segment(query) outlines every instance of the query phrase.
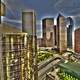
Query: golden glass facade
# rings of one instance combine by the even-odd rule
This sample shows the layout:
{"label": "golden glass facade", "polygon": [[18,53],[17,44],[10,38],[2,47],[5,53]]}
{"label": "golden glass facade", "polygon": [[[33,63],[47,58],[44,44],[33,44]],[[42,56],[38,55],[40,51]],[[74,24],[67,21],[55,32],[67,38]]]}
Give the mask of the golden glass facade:
{"label": "golden glass facade", "polygon": [[27,80],[27,34],[21,34],[23,33],[19,34],[18,33],[16,34],[6,34],[4,35],[3,33],[2,40],[2,55],[3,61],[2,59],[3,63],[3,66],[4,80]]}
{"label": "golden glass facade", "polygon": [[5,14],[5,7],[4,3],[1,2],[0,5],[0,16],[4,16]]}
{"label": "golden glass facade", "polygon": [[[37,78],[36,70],[37,68],[34,67],[37,63],[34,64],[34,60],[38,60],[34,58],[36,58],[36,53],[35,56],[33,56],[35,52],[33,54],[34,49],[33,51],[32,41],[33,42],[32,36],[27,35],[27,33],[4,33],[6,34],[2,34],[2,43],[1,41],[2,45],[2,58],[3,68],[3,72],[2,72],[4,76],[3,75],[4,79],[2,80],[32,80],[38,80],[36,79],[35,79],[36,78]],[[35,70],[33,69],[35,68]],[[33,79],[33,77],[34,77],[34,79]]]}

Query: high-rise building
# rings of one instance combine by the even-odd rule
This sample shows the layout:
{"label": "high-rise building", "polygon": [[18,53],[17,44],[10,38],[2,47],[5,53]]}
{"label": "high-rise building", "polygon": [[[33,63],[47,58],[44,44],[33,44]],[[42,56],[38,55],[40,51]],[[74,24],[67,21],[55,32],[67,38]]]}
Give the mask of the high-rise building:
{"label": "high-rise building", "polygon": [[58,25],[54,25],[54,34],[55,44],[56,47],[57,43],[57,39],[56,41],[57,37],[56,39],[57,35],[56,37],[57,32],[56,34],[57,30],[56,32],[57,26]]}
{"label": "high-rise building", "polygon": [[[38,80],[38,74],[37,61],[37,43],[36,30],[36,18],[35,11],[33,10],[24,10],[22,13],[22,32],[24,32],[28,33],[29,37],[30,35],[28,42],[30,44],[29,49],[30,54],[29,52],[30,60],[28,61],[29,63],[29,67],[30,65],[31,69],[28,69],[28,75],[32,75],[30,76],[28,76],[28,80]],[[27,63],[27,65],[28,65],[28,64]]]}
{"label": "high-rise building", "polygon": [[[36,65],[35,66],[33,61],[34,60],[36,59],[33,59],[33,53],[32,46],[33,44],[32,43],[33,39],[32,41],[32,36],[27,34],[28,33],[3,33],[5,34],[1,34],[0,37],[0,80],[32,80],[30,79],[35,80],[39,80],[37,78],[36,69],[38,72],[37,67],[37,65]],[[35,64],[36,64],[36,62],[35,60]],[[33,78],[34,76],[34,79]]]}
{"label": "high-rise building", "polygon": [[73,25],[73,21],[71,17],[69,17],[66,19],[67,27],[67,48],[68,48],[72,49],[73,47],[72,46],[72,41],[73,43],[72,38]]}
{"label": "high-rise building", "polygon": [[0,2],[0,25],[2,21],[1,18],[1,16],[4,16],[5,14],[5,8],[6,10],[5,5],[1,0]]}
{"label": "high-rise building", "polygon": [[46,18],[42,20],[42,24],[43,34],[43,47],[54,47],[55,43],[54,34],[54,19],[52,18]]}
{"label": "high-rise building", "polygon": [[57,19],[57,25],[56,29],[57,27],[56,31],[56,35],[57,47],[60,52],[66,51],[67,49],[67,29],[66,24],[65,17],[60,14],[59,15]]}
{"label": "high-rise building", "polygon": [[75,30],[75,37],[74,35],[75,39],[74,37],[75,43],[75,52],[80,53],[80,28],[79,28]]}
{"label": "high-rise building", "polygon": [[4,16],[5,14],[5,4],[4,3],[0,1],[0,16]]}
{"label": "high-rise building", "polygon": [[36,33],[36,18],[35,11],[33,10],[24,10],[22,13],[22,32],[26,32],[30,35],[34,35],[35,37]]}
{"label": "high-rise building", "polygon": [[29,54],[27,49],[28,49],[27,41],[28,37],[27,33],[4,33],[6,34],[1,34],[0,37],[0,70],[1,74],[0,75],[1,75],[1,79],[0,80],[27,80],[28,65],[26,64],[28,64],[27,60],[28,58],[28,54]]}

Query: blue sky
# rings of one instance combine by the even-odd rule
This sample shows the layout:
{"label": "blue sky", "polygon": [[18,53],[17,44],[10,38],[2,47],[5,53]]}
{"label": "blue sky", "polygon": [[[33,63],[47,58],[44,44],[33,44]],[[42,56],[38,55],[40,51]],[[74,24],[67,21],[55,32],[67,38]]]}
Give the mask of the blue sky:
{"label": "blue sky", "polygon": [[72,16],[75,22],[75,26],[77,27],[80,26],[80,0],[4,0],[5,3],[7,8],[6,11],[6,21],[8,19],[9,22],[11,19],[12,22],[10,23],[16,24],[18,26],[22,25],[20,24],[21,16],[21,11],[24,9],[34,9],[36,13],[37,17],[37,31],[40,32],[39,29],[40,31],[40,21],[43,17],[48,16],[53,16],[55,18],[58,14],[60,12],[66,16]]}

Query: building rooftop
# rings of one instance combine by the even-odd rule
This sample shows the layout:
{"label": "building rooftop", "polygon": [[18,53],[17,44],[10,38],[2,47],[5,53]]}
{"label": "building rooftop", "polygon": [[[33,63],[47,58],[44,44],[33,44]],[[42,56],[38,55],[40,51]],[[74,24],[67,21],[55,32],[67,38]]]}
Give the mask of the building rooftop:
{"label": "building rooftop", "polygon": [[3,23],[1,24],[0,25],[0,33],[7,33],[16,32],[20,32],[22,31],[18,28],[8,23]]}

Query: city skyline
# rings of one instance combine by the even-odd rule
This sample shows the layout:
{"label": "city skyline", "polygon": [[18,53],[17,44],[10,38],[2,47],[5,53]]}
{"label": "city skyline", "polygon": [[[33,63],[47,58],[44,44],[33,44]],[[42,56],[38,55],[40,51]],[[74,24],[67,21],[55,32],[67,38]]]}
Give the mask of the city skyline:
{"label": "city skyline", "polygon": [[[34,1],[30,0],[25,1],[23,0],[24,1],[20,0],[2,0],[6,5],[7,9],[6,10],[6,18],[4,18],[5,21],[10,23],[14,25],[15,25],[15,26],[20,28],[22,25],[21,16],[23,8],[24,9],[34,9],[36,13],[37,17],[37,24],[36,22],[37,26],[37,32],[38,36],[41,36],[42,28],[41,24],[41,20],[46,17],[52,17],[56,18],[60,12],[61,14],[62,12],[62,15],[66,16],[64,17],[68,16],[72,17],[74,21],[75,27],[79,27],[80,25],[80,14],[79,16],[80,11],[79,13],[80,5],[79,6],[80,2],[79,0],[70,0],[64,1],[66,0],[59,0],[61,1],[57,0],[46,0],[46,4],[45,1],[45,0],[44,1],[40,0],[41,1],[35,0]],[[44,4],[45,2],[45,6]],[[74,7],[74,11],[73,9]],[[17,5],[18,4],[20,5]]]}
{"label": "city skyline", "polygon": [[[53,0],[43,0],[45,1],[39,0],[27,0],[23,1],[19,0],[1,0],[0,7],[1,5],[0,19],[1,17],[0,26],[0,80],[80,80],[80,74],[79,76],[80,70],[80,26],[78,27],[77,27],[80,23],[79,14],[77,13],[80,8],[79,4],[78,0]],[[76,9],[77,11],[74,10]],[[77,20],[77,24],[76,22]]]}

